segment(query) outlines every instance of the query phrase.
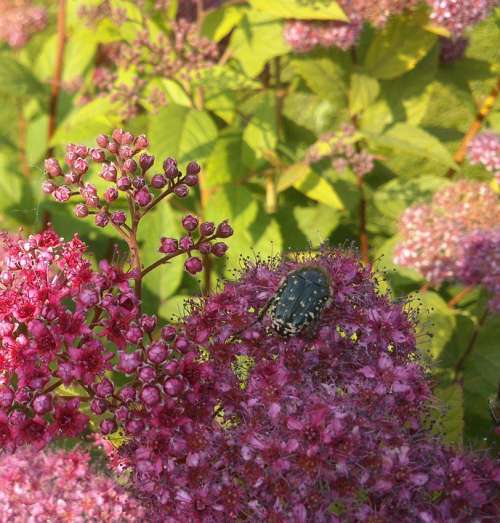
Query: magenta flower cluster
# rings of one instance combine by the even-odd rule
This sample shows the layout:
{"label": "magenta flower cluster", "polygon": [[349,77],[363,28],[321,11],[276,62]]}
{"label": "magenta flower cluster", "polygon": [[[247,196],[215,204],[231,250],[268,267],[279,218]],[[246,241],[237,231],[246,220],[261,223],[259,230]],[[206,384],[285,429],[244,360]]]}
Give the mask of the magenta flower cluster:
{"label": "magenta flower cluster", "polygon": [[5,41],[11,48],[20,48],[25,46],[34,34],[44,29],[47,23],[47,11],[43,6],[37,5],[29,0],[0,0],[0,41]]}
{"label": "magenta flower cluster", "polygon": [[145,511],[141,504],[106,476],[96,474],[91,468],[88,454],[80,450],[71,451],[39,452],[32,448],[17,451],[14,455],[4,454],[0,457],[0,521],[9,523],[44,522],[61,523],[65,522],[78,523],[97,521],[112,523],[138,522],[144,521]]}
{"label": "magenta flower cluster", "polygon": [[[263,521],[324,522],[357,521],[446,522],[499,517],[500,511],[498,491],[500,468],[490,459],[454,453],[425,431],[424,423],[430,392],[424,369],[418,362],[413,324],[400,303],[393,303],[378,293],[369,268],[361,266],[353,252],[327,251],[302,262],[286,260],[247,265],[238,281],[227,283],[222,291],[193,306],[193,310],[177,328],[165,327],[160,340],[151,343],[145,352],[132,352],[121,361],[121,368],[139,388],[127,385],[116,395],[124,401],[107,424],[122,427],[127,437],[119,449],[105,445],[116,471],[130,470],[136,493],[152,506],[151,521]],[[261,310],[276,291],[283,277],[305,264],[320,267],[328,273],[333,299],[324,311],[315,333],[282,339],[271,330],[269,318],[256,321]],[[105,393],[109,399],[112,390],[108,383]]]}
{"label": "magenta flower cluster", "polygon": [[321,136],[317,143],[310,147],[306,154],[306,160],[310,163],[314,163],[327,158],[330,160],[332,166],[336,171],[341,172],[349,169],[359,177],[363,177],[373,170],[375,157],[364,148],[356,135],[356,127],[350,123],[346,123],[341,126],[339,131],[326,133]]}
{"label": "magenta flower cluster", "polygon": [[500,184],[500,134],[490,131],[484,131],[476,136],[468,145],[467,153],[467,157],[470,163],[476,165],[482,165],[496,177],[498,183]]}
{"label": "magenta flower cluster", "polygon": [[497,302],[500,289],[498,263],[500,252],[499,234],[500,208],[498,197],[488,185],[479,182],[462,180],[444,187],[435,194],[431,203],[418,204],[406,209],[400,220],[400,233],[403,239],[396,248],[394,261],[403,266],[415,268],[433,285],[438,285],[445,281],[461,281],[467,284],[482,284],[493,293],[492,307]]}

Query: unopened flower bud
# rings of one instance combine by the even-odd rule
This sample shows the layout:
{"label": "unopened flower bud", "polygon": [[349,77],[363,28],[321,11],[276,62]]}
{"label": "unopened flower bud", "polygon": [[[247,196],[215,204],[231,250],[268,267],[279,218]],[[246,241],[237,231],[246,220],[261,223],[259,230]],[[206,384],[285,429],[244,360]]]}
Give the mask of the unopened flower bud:
{"label": "unopened flower bud", "polygon": [[133,158],[128,158],[130,159],[125,160],[122,167],[122,171],[127,174],[132,174],[136,171],[137,167],[137,163],[136,162]]}
{"label": "unopened flower bud", "polygon": [[177,378],[168,378],[165,382],[163,387],[165,392],[169,395],[172,396],[176,396],[183,391],[183,384],[181,380]]}
{"label": "unopened flower bud", "polygon": [[49,158],[45,160],[44,164],[45,170],[48,175],[53,178],[60,176],[63,174],[61,167],[58,161],[54,158]]}
{"label": "unopened flower bud", "polygon": [[178,176],[179,172],[177,167],[177,163],[175,159],[174,159],[170,157],[163,162],[163,167],[165,174],[167,178],[172,179]]}
{"label": "unopened flower bud", "polygon": [[117,178],[117,171],[116,166],[112,163],[108,164],[104,164],[101,171],[100,175],[104,180],[112,182],[115,182]]}
{"label": "unopened flower bud", "polygon": [[149,169],[151,168],[154,163],[155,158],[153,155],[149,155],[149,154],[144,153],[140,156],[139,163],[141,168],[143,172],[145,172]]}
{"label": "unopened flower bud", "polygon": [[93,413],[97,415],[101,415],[105,413],[109,407],[109,403],[105,400],[101,398],[96,398],[92,400],[90,404],[90,408]]}
{"label": "unopened flower bud", "polygon": [[159,250],[159,252],[161,252],[165,254],[172,254],[178,251],[178,242],[176,239],[170,238],[162,237],[160,241],[161,243]]}
{"label": "unopened flower bud", "polygon": [[124,402],[135,401],[136,396],[136,392],[134,387],[131,385],[125,385],[120,391],[118,395],[120,399]]}
{"label": "unopened flower bud", "polygon": [[191,161],[188,165],[186,169],[186,174],[191,175],[197,175],[201,171],[201,167],[200,166],[197,162],[193,161]]}
{"label": "unopened flower bud", "polygon": [[203,241],[198,245],[198,249],[200,253],[206,255],[210,253],[212,248],[211,244],[207,241]]}
{"label": "unopened flower bud", "polygon": [[117,179],[117,187],[119,190],[126,191],[131,188],[131,179],[127,176],[123,176]]}
{"label": "unopened flower bud", "polygon": [[157,174],[152,177],[151,181],[151,185],[153,188],[160,189],[164,187],[167,183],[167,179],[164,175],[158,174]]}
{"label": "unopened flower bud", "polygon": [[147,356],[150,361],[155,364],[159,364],[166,360],[168,354],[168,350],[162,342],[155,342],[148,348]]}
{"label": "unopened flower bud", "polygon": [[186,261],[184,265],[187,272],[194,275],[195,274],[202,271],[203,269],[203,265],[201,260],[197,257],[192,257],[187,260]]}
{"label": "unopened flower bud", "polygon": [[221,257],[225,255],[227,251],[228,247],[224,242],[216,242],[212,247],[212,254],[213,254],[218,257]]}
{"label": "unopened flower bud", "polygon": [[140,419],[133,419],[129,421],[126,424],[125,428],[127,432],[133,435],[137,435],[139,434],[144,430],[145,426],[144,422]]}
{"label": "unopened flower bud", "polygon": [[65,202],[69,200],[71,196],[71,191],[68,186],[62,185],[55,190],[52,194],[55,200],[59,202]]}
{"label": "unopened flower bud", "polygon": [[49,194],[53,193],[57,186],[55,183],[50,180],[47,180],[42,183],[42,190],[45,194]]}
{"label": "unopened flower bud", "polygon": [[133,157],[134,152],[132,147],[128,145],[124,145],[120,147],[118,151],[118,156],[123,160],[129,159]]}
{"label": "unopened flower bud", "polygon": [[200,226],[200,233],[203,237],[207,237],[212,235],[215,231],[215,226],[213,222],[202,222]]}
{"label": "unopened flower bud", "polygon": [[199,222],[198,218],[190,214],[188,214],[182,218],[182,225],[187,231],[191,232],[195,230],[198,226]]}
{"label": "unopened flower bud", "polygon": [[89,210],[87,206],[83,204],[77,204],[74,209],[74,214],[79,218],[83,218],[89,215]]}
{"label": "unopened flower bud", "polygon": [[115,211],[111,213],[111,220],[113,224],[118,225],[123,225],[126,221],[126,213],[123,211]]}
{"label": "unopened flower bud", "polygon": [[74,149],[74,151],[80,158],[84,158],[88,155],[89,151],[88,147],[84,145],[80,144],[77,144]]}
{"label": "unopened flower bud", "polygon": [[119,361],[118,368],[123,372],[130,374],[136,370],[142,362],[141,355],[137,352],[130,353],[120,352],[119,357]]}
{"label": "unopened flower bud", "polygon": [[182,198],[186,197],[189,193],[189,188],[188,186],[184,184],[181,184],[175,187],[173,192],[179,197]]}
{"label": "unopened flower bud", "polygon": [[0,408],[5,409],[5,410],[9,409],[12,404],[14,400],[15,394],[13,390],[9,387],[5,385],[0,385]]}
{"label": "unopened flower bud", "polygon": [[109,187],[104,193],[103,197],[107,202],[111,202],[117,199],[119,195],[118,190],[114,187]]}
{"label": "unopened flower bud", "polygon": [[140,320],[140,324],[142,329],[147,332],[152,332],[155,328],[157,324],[158,318],[154,315],[148,315],[144,314],[141,318]]}
{"label": "unopened flower bud", "polygon": [[104,134],[100,134],[96,139],[96,142],[100,147],[105,148],[107,147],[109,142],[109,138],[108,136]]}
{"label": "unopened flower bud", "polygon": [[132,182],[133,187],[137,189],[141,189],[146,186],[146,181],[144,177],[140,176],[138,176],[134,178]]}
{"label": "unopened flower bud", "polygon": [[104,227],[108,225],[109,221],[109,215],[105,212],[107,211],[101,211],[95,215],[95,224],[99,227]]}
{"label": "unopened flower bud", "polygon": [[188,237],[187,235],[182,237],[179,241],[179,248],[184,251],[188,251],[192,249],[194,247],[194,243],[193,239],[189,236]]}
{"label": "unopened flower bud", "polygon": [[156,372],[154,368],[150,366],[144,366],[139,370],[138,375],[140,381],[144,383],[150,383],[155,380],[156,380]]}
{"label": "unopened flower bud", "polygon": [[103,435],[107,435],[111,434],[117,430],[117,428],[116,424],[113,420],[109,419],[105,419],[101,421],[100,426],[100,430]]}
{"label": "unopened flower bud", "polygon": [[122,139],[124,134],[124,130],[120,128],[119,129],[115,129],[112,133],[112,137],[118,144],[122,144]]}
{"label": "unopened flower bud", "polygon": [[92,148],[90,152],[90,156],[93,161],[99,163],[104,162],[106,158],[104,150],[95,148]]}
{"label": "unopened flower bud", "polygon": [[95,389],[96,395],[102,398],[104,398],[112,395],[114,391],[114,388],[112,383],[108,378],[104,378],[101,382],[96,385]]}
{"label": "unopened flower bud", "polygon": [[176,334],[176,328],[170,325],[167,325],[162,328],[161,333],[161,337],[166,341],[171,341],[175,338]]}
{"label": "unopened flower bud", "polygon": [[148,147],[149,143],[149,141],[147,137],[143,134],[140,135],[136,137],[135,144],[136,149],[144,149]]}
{"label": "unopened flower bud", "polygon": [[135,201],[139,206],[144,207],[148,205],[152,200],[152,196],[151,193],[146,189],[148,188],[143,187],[143,188],[139,190],[135,193],[134,198]]}
{"label": "unopened flower bud", "polygon": [[48,394],[42,394],[38,396],[33,400],[33,409],[36,414],[42,415],[52,410],[52,397]]}
{"label": "unopened flower bud", "polygon": [[232,227],[228,224],[227,220],[225,220],[218,225],[216,232],[216,236],[222,238],[226,238],[232,236],[233,232],[233,231]]}
{"label": "unopened flower bud", "polygon": [[196,186],[199,182],[199,179],[197,175],[193,174],[187,174],[183,180],[185,184],[192,187],[192,186]]}
{"label": "unopened flower bud", "polygon": [[111,153],[116,155],[118,152],[120,148],[120,147],[118,143],[114,141],[112,141],[108,143],[107,150]]}

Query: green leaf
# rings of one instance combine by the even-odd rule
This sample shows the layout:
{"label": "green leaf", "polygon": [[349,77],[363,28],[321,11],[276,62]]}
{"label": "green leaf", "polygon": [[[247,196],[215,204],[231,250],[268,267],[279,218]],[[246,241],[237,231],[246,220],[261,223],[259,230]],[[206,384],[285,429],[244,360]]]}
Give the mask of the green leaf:
{"label": "green leaf", "polygon": [[[450,339],[456,326],[456,322],[455,311],[449,307],[440,295],[435,292],[427,291],[418,295],[418,299],[421,303],[419,311],[419,323],[418,332],[420,341],[418,345],[421,351],[435,360],[439,360],[444,348]],[[431,335],[430,339],[427,335]]]}
{"label": "green leaf", "polygon": [[364,65],[367,72],[378,79],[387,79],[394,78],[414,68],[419,61],[423,58],[435,43],[437,36],[422,28],[422,20],[420,16],[413,15],[406,17],[393,17],[382,31],[377,32],[366,54]]}
{"label": "green leaf", "polygon": [[402,123],[397,123],[387,131],[384,135],[376,137],[371,137],[372,143],[377,147],[390,154],[415,156],[421,158],[429,159],[447,167],[458,168],[449,151],[443,146],[439,140],[421,128]]}
{"label": "green leaf", "polygon": [[272,93],[265,93],[261,98],[260,102],[250,120],[243,133],[243,138],[247,145],[256,152],[257,157],[261,157],[266,150],[275,150],[278,141],[277,130],[276,107],[275,98]]}
{"label": "green leaf", "polygon": [[302,77],[310,89],[321,97],[331,101],[335,107],[344,108],[347,103],[347,82],[350,66],[350,60],[349,55],[338,50],[332,49],[328,51],[318,51],[307,55],[307,57],[297,57],[292,60],[292,66],[296,73]]}
{"label": "green leaf", "polygon": [[217,129],[212,119],[207,112],[173,104],[161,109],[157,114],[150,117],[148,135],[151,141],[151,150],[157,158],[164,158],[168,156],[173,156],[180,162],[185,162],[193,160],[204,161],[208,156],[217,137]]}
{"label": "green leaf", "polygon": [[193,297],[181,294],[181,295],[176,294],[171,296],[163,302],[158,310],[158,315],[166,320],[170,320],[184,317],[185,313],[186,313],[185,309],[186,301]]}
{"label": "green leaf", "polygon": [[314,0],[306,3],[302,0],[249,0],[251,6],[258,10],[277,16],[289,19],[291,18],[298,19],[335,20],[348,21],[347,17],[337,2],[330,0]]}
{"label": "green leaf", "polygon": [[354,72],[351,76],[351,81],[349,93],[349,107],[351,115],[355,115],[363,111],[371,105],[376,99],[380,91],[379,82],[374,78],[365,74]]}
{"label": "green leaf", "polygon": [[234,27],[238,25],[245,13],[245,9],[241,6],[234,5],[220,8],[209,12],[204,19],[202,29],[202,35],[213,41],[218,42],[228,35]]}
{"label": "green leaf", "polygon": [[341,214],[330,206],[320,204],[309,207],[299,207],[297,206],[293,208],[293,213],[299,228],[310,241],[313,247],[318,247],[328,238],[333,230],[338,226]]}
{"label": "green leaf", "polygon": [[[164,236],[176,236],[182,233],[179,223],[179,218],[172,210],[171,206],[167,202],[162,202],[142,219],[138,231],[138,240],[141,247],[142,263],[143,267],[149,266],[163,256],[158,250],[160,243],[160,238]],[[167,264],[160,266],[144,277],[143,284],[145,290],[155,296],[158,301],[162,302],[174,293],[180,285],[184,272],[183,267],[184,257],[180,256]],[[152,303],[153,307],[157,304]]]}
{"label": "green leaf", "polygon": [[374,203],[380,213],[396,221],[405,209],[411,205],[430,200],[434,192],[449,182],[445,178],[427,175],[421,177],[408,179],[396,178],[378,187],[374,194]]}
{"label": "green leaf", "polygon": [[[347,111],[336,109],[331,102],[323,98],[312,93],[297,91],[289,94],[284,98],[283,111],[284,116],[294,123],[311,131],[317,136],[336,127],[347,118]],[[304,111],[304,106],[309,109]]]}
{"label": "green leaf", "polygon": [[241,130],[232,128],[228,128],[222,132],[216,142],[208,161],[204,177],[204,183],[207,188],[221,185],[241,179],[246,171],[242,158],[244,154],[244,150],[247,146],[243,140]]}
{"label": "green leaf", "polygon": [[435,419],[438,424],[439,435],[443,437],[443,440],[447,443],[461,447],[463,443],[464,421],[464,405],[462,388],[457,384],[451,384],[449,385],[440,385],[433,390],[434,394],[441,403],[439,410],[435,410]]}
{"label": "green leaf", "polygon": [[311,171],[310,166],[306,163],[298,163],[287,167],[280,175],[278,179],[276,188],[277,192],[281,192],[291,187],[296,183],[301,182]]}
{"label": "green leaf", "polygon": [[28,68],[15,60],[10,56],[4,53],[0,55],[0,93],[6,96],[17,98],[33,97],[43,99],[46,94],[46,89],[37,79]]}
{"label": "green leaf", "polygon": [[[466,432],[472,439],[482,439],[489,436],[490,441],[496,439],[498,445],[498,440],[493,433],[493,428],[488,406],[488,398],[495,394],[497,389],[500,375],[500,359],[498,355],[498,334],[500,330],[500,320],[498,316],[490,315],[483,326],[479,328],[479,332],[469,357],[465,361],[463,372],[464,401],[465,413]],[[468,349],[473,332],[461,333],[461,337],[464,341],[460,354]]]}
{"label": "green leaf", "polygon": [[51,145],[67,144],[71,142],[93,144],[97,135],[101,133],[105,133],[110,131],[120,123],[116,115],[116,106],[105,98],[98,98],[83,106],[74,108],[58,127],[51,141]]}
{"label": "green leaf", "polygon": [[250,11],[243,19],[232,35],[230,43],[228,48],[234,58],[239,61],[246,74],[252,78],[258,75],[262,70],[267,61],[273,58],[287,53],[291,49],[285,41],[283,37],[283,22],[262,12]]}
{"label": "green leaf", "polygon": [[301,192],[311,199],[315,200],[335,209],[341,210],[345,207],[332,185],[324,178],[312,171],[310,171],[305,178],[298,181],[293,184],[294,188]]}

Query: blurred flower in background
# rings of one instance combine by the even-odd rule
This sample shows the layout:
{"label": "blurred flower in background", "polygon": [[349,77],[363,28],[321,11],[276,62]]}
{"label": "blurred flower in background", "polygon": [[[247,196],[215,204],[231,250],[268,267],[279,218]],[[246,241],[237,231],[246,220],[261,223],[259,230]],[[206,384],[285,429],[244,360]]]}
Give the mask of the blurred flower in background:
{"label": "blurred flower in background", "polygon": [[13,48],[20,48],[26,45],[33,35],[43,29],[47,23],[47,13],[45,8],[28,0],[0,0],[0,41],[3,41]]}
{"label": "blurred flower in background", "polygon": [[140,503],[128,494],[109,477],[95,473],[90,466],[90,456],[82,450],[45,452],[40,452],[31,448],[25,448],[11,455],[5,453],[0,459],[0,520],[12,523],[41,522],[70,522],[74,523],[91,521],[120,522],[135,522],[144,521],[145,510]]}

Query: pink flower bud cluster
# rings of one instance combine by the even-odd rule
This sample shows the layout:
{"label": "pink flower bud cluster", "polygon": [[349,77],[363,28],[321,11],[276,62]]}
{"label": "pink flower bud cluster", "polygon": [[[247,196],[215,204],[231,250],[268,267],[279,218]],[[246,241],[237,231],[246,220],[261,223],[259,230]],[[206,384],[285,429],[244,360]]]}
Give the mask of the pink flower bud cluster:
{"label": "pink flower bud cluster", "polygon": [[45,7],[35,4],[29,0],[0,0],[0,41],[5,41],[11,48],[20,48],[26,45],[34,34],[44,29],[47,23],[47,12]]}
{"label": "pink flower bud cluster", "polygon": [[426,0],[432,10],[430,16],[431,20],[447,29],[454,37],[461,36],[467,28],[476,24],[488,16],[495,6],[500,5],[498,0]]}
{"label": "pink flower bud cluster", "polygon": [[[175,159],[167,158],[163,163],[163,172],[154,174],[149,173],[154,164],[155,157],[144,152],[150,143],[145,135],[134,136],[129,132],[122,129],[116,129],[111,136],[99,135],[96,140],[98,147],[90,148],[84,145],[68,144],[65,159],[67,173],[55,158],[45,159],[45,171],[48,179],[42,184],[42,190],[59,202],[65,202],[77,198],[81,201],[74,208],[75,215],[82,218],[93,214],[97,226],[104,227],[110,224],[121,226],[125,224],[127,218],[124,211],[112,210],[113,204],[121,195],[129,197],[136,208],[145,210],[153,201],[158,191],[163,191],[163,196],[172,193],[181,198],[187,197],[190,187],[197,185],[200,168],[196,162],[191,162],[187,167],[186,176],[179,170]],[[100,195],[95,185],[86,181],[90,174],[89,170],[92,165],[100,166],[99,176],[109,183],[109,187]]]}
{"label": "pink flower bud cluster", "polygon": [[467,157],[470,163],[476,165],[481,164],[489,171],[493,173],[496,178],[498,183],[500,184],[500,134],[490,131],[486,131],[477,135],[470,143],[467,150]]}
{"label": "pink flower bud cluster", "polygon": [[[498,274],[497,265],[499,243],[494,239],[498,236],[500,217],[500,207],[498,196],[484,183],[463,180],[444,187],[435,194],[431,203],[414,205],[405,211],[400,220],[401,243],[396,248],[394,261],[403,266],[415,268],[433,285],[438,285],[445,281],[463,281],[468,284],[485,282],[486,287],[496,293],[497,289],[492,282],[487,284],[488,276]],[[474,246],[478,240],[488,255],[474,255]]]}
{"label": "pink flower bud cluster", "polygon": [[127,14],[126,9],[113,4],[113,0],[103,0],[99,3],[90,5],[80,5],[78,11],[78,16],[86,21],[87,25],[93,27],[101,21],[107,19],[117,25],[121,25],[127,21]]}
{"label": "pink flower bud cluster", "polygon": [[74,523],[89,521],[114,522],[135,522],[144,521],[145,510],[140,503],[128,494],[108,477],[96,474],[90,467],[90,456],[85,452],[78,450],[67,452],[61,450],[49,453],[38,452],[34,449],[18,450],[14,455],[5,454],[0,457],[0,521],[14,523],[37,522],[59,522],[70,521]]}
{"label": "pink flower bud cluster", "polygon": [[442,64],[449,64],[463,57],[469,42],[467,38],[463,37],[459,37],[449,38],[440,37],[439,41],[440,47],[440,53],[439,57]]}
{"label": "pink flower bud cluster", "polygon": [[217,257],[223,257],[227,251],[228,247],[224,242],[212,242],[218,238],[228,238],[233,234],[233,230],[227,221],[222,222],[216,227],[214,223],[208,222],[199,223],[199,219],[192,215],[188,214],[182,220],[182,226],[187,231],[186,235],[182,236],[179,240],[165,237],[161,238],[161,243],[159,251],[165,254],[169,257],[173,257],[186,252],[189,256],[185,263],[185,270],[189,273],[193,275],[203,270],[203,263],[201,259],[191,254],[195,250],[205,256],[212,254]]}
{"label": "pink flower bud cluster", "polygon": [[[239,279],[226,284],[222,291],[193,306],[192,312],[176,327],[164,327],[159,340],[151,342],[142,353],[121,354],[121,369],[131,380],[116,395],[124,402],[103,421],[105,428],[122,427],[128,437],[118,450],[105,445],[117,470],[129,469],[136,492],[154,507],[150,521],[292,521],[297,522],[364,521],[437,522],[494,519],[500,515],[499,494],[500,468],[488,459],[452,452],[427,432],[423,422],[431,396],[425,370],[418,362],[413,322],[402,306],[379,294],[368,267],[363,267],[352,252],[326,251],[303,262],[287,260],[247,265]],[[321,267],[328,274],[332,297],[313,331],[284,339],[272,331],[268,316],[259,321],[259,315],[288,273],[305,265]],[[340,511],[339,517],[332,515],[332,505]]]}
{"label": "pink flower bud cluster", "polygon": [[[101,51],[101,64],[94,70],[92,85],[82,92],[79,100],[80,104],[88,102],[94,96],[109,96],[111,100],[119,105],[122,118],[126,121],[140,113],[143,109],[141,103],[146,101],[157,109],[167,104],[164,92],[156,88],[146,94],[145,89],[151,80],[159,77],[164,78],[178,77],[184,80],[190,80],[202,70],[215,64],[220,53],[217,44],[199,35],[196,24],[180,19],[169,24],[171,31],[167,34],[162,33],[153,38],[147,29],[140,31],[132,42],[106,44]],[[130,80],[126,83],[120,80],[120,71],[126,71]]]}
{"label": "pink flower bud cluster", "polygon": [[[363,177],[374,169],[374,156],[362,147],[355,136],[356,130],[352,124],[347,123],[343,125],[338,133],[329,132],[321,136],[317,143],[310,147],[306,155],[306,161],[313,163],[320,161],[326,158],[330,159],[332,167],[339,172],[349,169],[359,177]],[[325,151],[329,148],[328,152]]]}

